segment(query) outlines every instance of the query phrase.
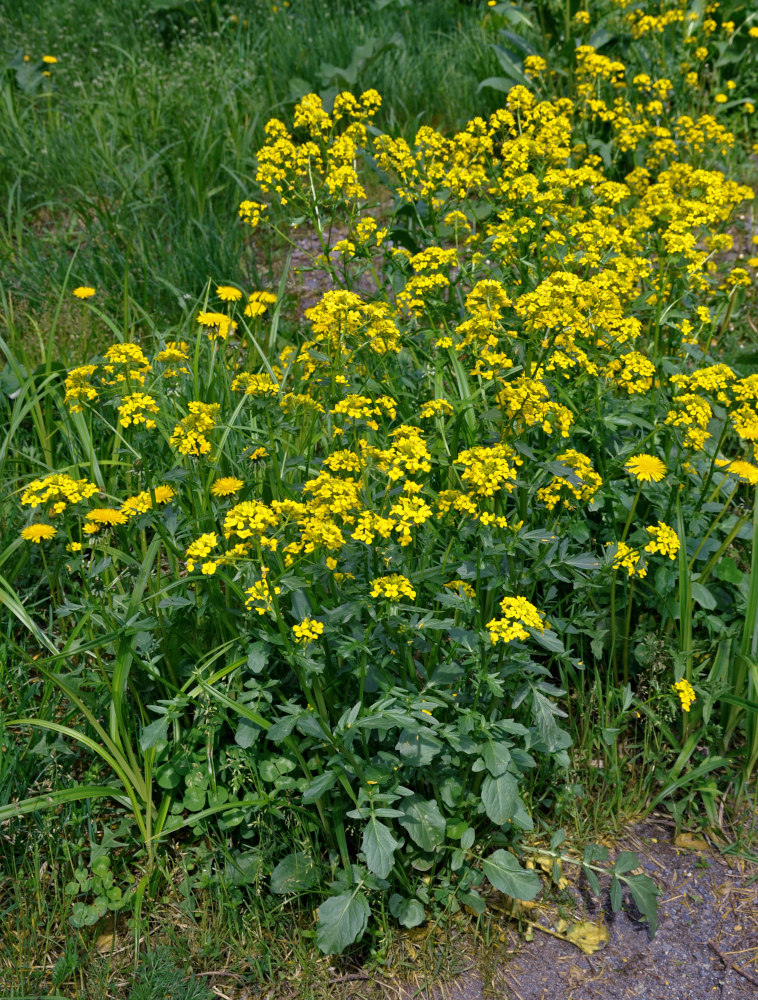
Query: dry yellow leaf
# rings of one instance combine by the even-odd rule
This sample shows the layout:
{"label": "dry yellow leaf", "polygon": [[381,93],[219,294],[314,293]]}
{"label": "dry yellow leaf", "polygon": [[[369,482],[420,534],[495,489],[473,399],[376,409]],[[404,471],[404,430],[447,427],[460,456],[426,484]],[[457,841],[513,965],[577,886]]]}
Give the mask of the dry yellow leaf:
{"label": "dry yellow leaf", "polygon": [[561,937],[578,947],[584,953],[590,955],[604,947],[609,942],[609,932],[605,926],[588,921],[583,921],[569,925],[567,921],[559,921],[556,925],[556,930]]}
{"label": "dry yellow leaf", "polygon": [[679,848],[691,851],[707,851],[709,847],[706,841],[702,838],[690,833],[683,833],[676,836],[674,840],[674,845]]}
{"label": "dry yellow leaf", "polygon": [[114,944],[114,935],[111,931],[107,933],[104,933],[98,936],[96,940],[96,948],[98,952],[103,953],[109,952],[112,948]]}

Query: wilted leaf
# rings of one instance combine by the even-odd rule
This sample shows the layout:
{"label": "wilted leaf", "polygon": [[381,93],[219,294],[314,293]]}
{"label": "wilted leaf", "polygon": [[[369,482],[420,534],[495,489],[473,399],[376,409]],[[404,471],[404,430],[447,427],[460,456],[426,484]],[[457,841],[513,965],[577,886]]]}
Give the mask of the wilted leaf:
{"label": "wilted leaf", "polygon": [[556,929],[563,938],[576,946],[584,953],[590,955],[604,947],[609,942],[609,932],[605,926],[588,921],[583,921],[564,927],[557,925]]}
{"label": "wilted leaf", "polygon": [[709,851],[709,846],[703,838],[691,833],[683,833],[678,835],[674,839],[674,845],[679,848],[690,851]]}

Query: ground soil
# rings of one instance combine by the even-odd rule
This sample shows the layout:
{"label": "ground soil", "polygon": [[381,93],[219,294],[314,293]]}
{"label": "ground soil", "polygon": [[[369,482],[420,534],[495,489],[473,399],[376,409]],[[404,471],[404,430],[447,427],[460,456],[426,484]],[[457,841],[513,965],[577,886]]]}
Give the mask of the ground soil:
{"label": "ground soil", "polygon": [[[631,827],[613,850],[636,850],[642,869],[654,879],[659,889],[659,927],[653,940],[632,900],[625,897],[621,912],[611,912],[606,882],[601,900],[593,898],[582,879],[574,879],[558,900],[547,900],[529,912],[529,919],[546,930],[532,928],[533,940],[527,941],[514,923],[504,924],[498,940],[469,945],[461,940],[463,970],[457,977],[430,984],[428,970],[400,981],[334,969],[333,987],[327,994],[335,1000],[360,1000],[384,996],[401,1000],[614,1000],[758,1000],[758,868],[733,855],[725,854],[699,838],[701,850],[675,846],[673,824],[663,816]],[[589,920],[608,929],[608,944],[589,956],[567,941],[549,934],[561,916],[572,921]]]}

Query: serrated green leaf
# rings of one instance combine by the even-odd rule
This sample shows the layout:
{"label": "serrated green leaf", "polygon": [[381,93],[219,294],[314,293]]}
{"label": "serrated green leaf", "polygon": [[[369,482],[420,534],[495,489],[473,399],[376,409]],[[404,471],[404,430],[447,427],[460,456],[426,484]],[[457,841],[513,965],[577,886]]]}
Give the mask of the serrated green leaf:
{"label": "serrated green leaf", "polygon": [[351,944],[360,939],[366,928],[370,911],[366,898],[359,891],[351,890],[326,900],[318,909],[318,924],[316,940],[318,948],[326,954],[338,954]]}
{"label": "serrated green leaf", "polygon": [[534,899],[540,890],[541,884],[539,877],[535,871],[524,869],[513,855],[501,848],[482,863],[482,870],[485,876],[496,889],[517,900],[528,901]]}
{"label": "serrated green leaf", "polygon": [[369,870],[382,879],[386,879],[392,868],[394,861],[394,852],[401,845],[393,836],[389,828],[371,815],[364,829],[362,840],[362,849],[366,858],[366,863]]}

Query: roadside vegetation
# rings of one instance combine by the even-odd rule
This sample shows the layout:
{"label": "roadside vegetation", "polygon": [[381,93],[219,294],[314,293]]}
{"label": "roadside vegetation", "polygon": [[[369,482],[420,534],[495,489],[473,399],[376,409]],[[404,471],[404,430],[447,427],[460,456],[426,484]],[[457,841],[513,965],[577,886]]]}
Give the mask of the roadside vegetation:
{"label": "roadside vegetation", "polygon": [[225,968],[241,986],[324,995],[327,963],[350,962],[396,970],[409,933],[441,964],[456,957],[434,952],[437,929],[466,928],[483,941],[503,908],[562,891],[565,870],[581,870],[594,892],[608,873],[612,908],[635,904],[655,933],[656,888],[627,851],[612,861],[595,840],[655,808],[669,809],[678,827],[718,829],[725,851],[755,851],[740,824],[754,809],[758,743],[758,367],[755,321],[758,232],[755,215],[758,17],[748,3],[424,4],[406,2],[176,3],[71,3],[28,15],[2,2],[2,134],[0,449],[0,848],[1,982],[6,995],[157,997],[180,978],[179,997],[207,997],[206,981],[176,970]]}

